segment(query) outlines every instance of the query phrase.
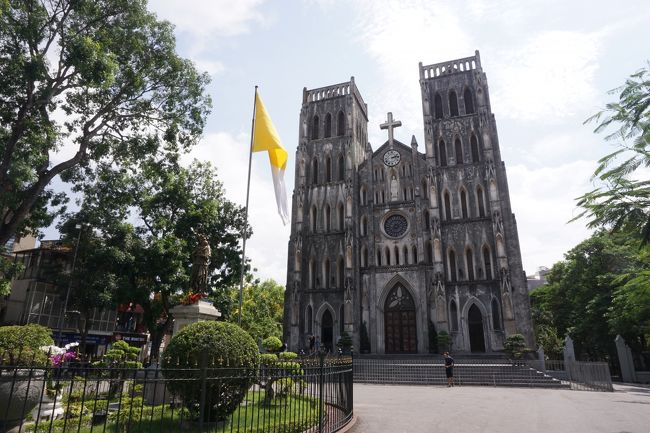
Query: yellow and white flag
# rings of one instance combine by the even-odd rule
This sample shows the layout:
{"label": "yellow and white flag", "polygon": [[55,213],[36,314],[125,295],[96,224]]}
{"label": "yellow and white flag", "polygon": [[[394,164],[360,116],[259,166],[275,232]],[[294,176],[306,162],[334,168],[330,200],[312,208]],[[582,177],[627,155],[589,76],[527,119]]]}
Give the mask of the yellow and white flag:
{"label": "yellow and white flag", "polygon": [[282,145],[278,134],[256,89],[255,100],[255,115],[252,150],[253,152],[264,151],[268,151],[274,185],[276,199],[278,211],[285,226],[289,221],[286,187],[284,177],[288,154],[286,150]]}

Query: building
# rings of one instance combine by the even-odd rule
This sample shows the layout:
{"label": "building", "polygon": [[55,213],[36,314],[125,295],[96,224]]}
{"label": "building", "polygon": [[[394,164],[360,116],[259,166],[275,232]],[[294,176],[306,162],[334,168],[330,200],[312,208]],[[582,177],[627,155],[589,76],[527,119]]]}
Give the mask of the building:
{"label": "building", "polygon": [[[66,287],[61,287],[56,284],[57,274],[71,267],[74,247],[61,241],[42,241],[39,247],[15,252],[14,259],[23,265],[23,272],[12,281],[11,292],[4,301],[0,319],[1,325],[20,325],[35,323],[51,328],[53,332],[53,336],[61,345],[81,341],[79,313],[68,309],[67,314],[63,314],[66,292]],[[116,310],[105,310],[94,309],[90,318],[91,323],[86,342],[86,353],[90,355],[101,355],[112,341],[121,339],[142,348],[148,340],[142,323],[143,311],[138,304],[119,305]]]}
{"label": "building", "polygon": [[287,294],[285,298],[285,339],[293,351],[306,346],[309,335],[319,335],[324,346],[331,348],[343,331],[350,333],[357,349],[375,354],[435,352],[435,334],[445,331],[452,336],[454,352],[492,352],[502,350],[505,337],[516,332],[524,335],[531,348],[534,342],[526,280],[522,267],[516,222],[511,209],[505,167],[501,158],[495,120],[491,110],[487,80],[477,51],[475,56],[426,66],[419,64],[425,142],[422,151],[414,136],[408,145],[398,139],[401,122],[394,120],[390,112],[380,128],[388,131],[388,140],[374,152],[367,141],[368,111],[353,77],[349,82],[303,91],[293,197],[291,237],[288,250]]}
{"label": "building", "polygon": [[550,273],[550,269],[544,266],[540,266],[534,275],[527,276],[527,287],[529,292],[547,283],[546,276]]}

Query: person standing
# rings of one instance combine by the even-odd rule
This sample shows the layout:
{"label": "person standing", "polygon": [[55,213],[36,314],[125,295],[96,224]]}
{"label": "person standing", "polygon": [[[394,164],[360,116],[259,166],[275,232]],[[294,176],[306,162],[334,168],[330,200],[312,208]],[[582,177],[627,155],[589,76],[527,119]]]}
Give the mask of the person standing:
{"label": "person standing", "polygon": [[316,336],[315,343],[315,352],[318,354],[320,352],[321,346],[320,336]]}
{"label": "person standing", "polygon": [[454,378],[453,374],[454,360],[450,355],[449,352],[444,352],[444,360],[445,370],[448,384],[448,388],[454,386]]}

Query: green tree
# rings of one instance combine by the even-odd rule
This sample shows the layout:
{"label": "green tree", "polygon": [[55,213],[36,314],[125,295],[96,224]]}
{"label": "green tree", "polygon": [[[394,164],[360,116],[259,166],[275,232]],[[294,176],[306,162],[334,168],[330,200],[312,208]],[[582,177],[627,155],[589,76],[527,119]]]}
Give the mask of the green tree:
{"label": "green tree", "polygon": [[[282,327],[284,304],[284,297],[285,291],[284,287],[273,280],[269,279],[259,283],[255,282],[246,284],[243,291],[242,314],[241,326],[245,330],[253,337],[256,342],[271,337],[282,338]],[[238,319],[239,307],[239,290],[234,288],[230,290],[233,308],[229,316],[229,321],[236,322]]]}
{"label": "green tree", "polygon": [[[102,164],[130,165],[153,153],[167,154],[190,148],[200,136],[211,102],[204,92],[208,79],[207,74],[199,74],[191,62],[176,55],[173,29],[170,23],[157,20],[155,15],[146,10],[146,0],[63,0],[52,2],[33,0],[0,0],[0,144],[0,245],[4,245],[12,236],[19,236],[50,224],[56,215],[64,211],[65,193],[55,193],[49,185],[58,176],[67,181],[80,179]],[[52,155],[64,147],[67,151],[51,159]]]}
{"label": "green tree", "polygon": [[640,171],[650,166],[650,62],[647,67],[640,70],[628,78],[623,86],[609,92],[619,94],[619,101],[607,104],[605,109],[588,119],[587,122],[597,122],[596,134],[615,128],[605,136],[607,141],[615,141],[618,149],[600,159],[593,177],[601,183],[599,187],[578,198],[578,205],[584,209],[576,218],[587,217],[591,228],[603,227],[632,230],[646,244],[650,239],[650,180]]}
{"label": "green tree", "polygon": [[[244,209],[225,199],[225,192],[214,167],[209,164],[195,161],[187,168],[179,164],[177,156],[165,158],[149,158],[140,162],[139,166],[127,169],[107,165],[96,169],[93,181],[80,184],[76,189],[83,194],[84,206],[88,211],[86,217],[98,226],[109,227],[116,221],[134,220],[136,242],[129,243],[134,260],[123,271],[126,281],[122,280],[123,301],[136,302],[143,306],[145,313],[144,319],[152,338],[152,357],[157,357],[160,343],[164,334],[172,324],[170,310],[177,302],[181,293],[188,292],[193,250],[196,248],[198,231],[207,235],[211,248],[210,277],[208,295],[222,312],[229,312],[231,298],[227,288],[238,282],[241,266],[240,242],[244,226]],[[248,227],[245,233],[248,237],[251,232]]]}
{"label": "green tree", "polygon": [[[615,334],[606,320],[612,316],[612,304],[615,293],[622,284],[620,276],[638,267],[637,253],[638,249],[637,243],[629,243],[629,237],[622,233],[614,235],[602,231],[595,234],[565,254],[565,260],[555,264],[547,277],[548,282],[531,293],[533,313],[536,320],[537,335],[552,338],[554,333],[561,338],[567,335],[573,337],[577,354],[593,359],[604,359],[614,354],[614,342]],[[551,352],[557,348],[550,347]]]}

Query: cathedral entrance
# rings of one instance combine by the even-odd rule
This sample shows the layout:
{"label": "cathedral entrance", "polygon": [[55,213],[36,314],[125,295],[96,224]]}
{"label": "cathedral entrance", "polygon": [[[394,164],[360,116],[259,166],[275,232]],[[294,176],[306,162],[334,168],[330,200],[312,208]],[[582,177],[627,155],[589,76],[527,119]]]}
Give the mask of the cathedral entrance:
{"label": "cathedral entrance", "polygon": [[329,310],[326,310],[323,314],[321,321],[321,343],[322,347],[326,348],[331,353],[333,350],[333,318]]}
{"label": "cathedral entrance", "polygon": [[388,294],[384,309],[385,339],[385,353],[417,353],[417,338],[415,302],[409,292],[398,282]]}
{"label": "cathedral entrance", "polygon": [[471,352],[485,352],[485,345],[483,325],[483,317],[479,309],[476,305],[472,305],[469,310],[468,315],[468,323],[470,343],[470,348]]}

